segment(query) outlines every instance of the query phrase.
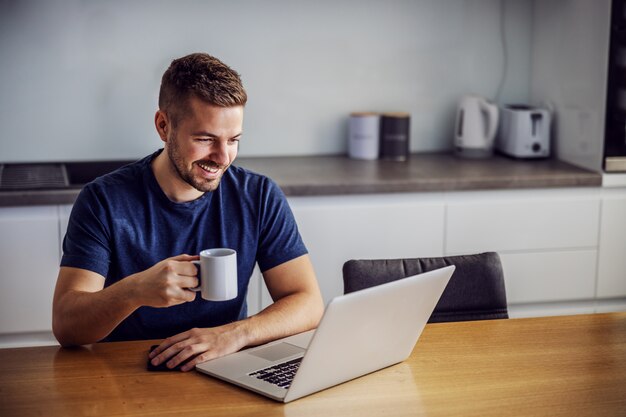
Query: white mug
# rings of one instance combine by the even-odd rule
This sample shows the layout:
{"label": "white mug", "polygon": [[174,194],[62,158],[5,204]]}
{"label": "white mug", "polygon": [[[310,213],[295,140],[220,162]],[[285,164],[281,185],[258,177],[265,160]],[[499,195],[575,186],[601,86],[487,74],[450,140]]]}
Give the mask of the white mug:
{"label": "white mug", "polygon": [[200,252],[200,260],[191,261],[199,267],[199,271],[198,278],[200,282],[198,286],[189,289],[196,292],[200,291],[203,299],[210,301],[224,301],[233,299],[237,297],[238,289],[237,258],[235,250],[227,248],[217,248],[213,249],[207,249]]}

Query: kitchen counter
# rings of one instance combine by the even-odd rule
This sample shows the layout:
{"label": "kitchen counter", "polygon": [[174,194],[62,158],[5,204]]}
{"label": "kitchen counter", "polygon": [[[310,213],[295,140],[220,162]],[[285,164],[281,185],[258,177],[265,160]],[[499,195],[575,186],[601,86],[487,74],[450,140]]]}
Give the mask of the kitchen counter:
{"label": "kitchen counter", "polygon": [[267,175],[276,181],[288,196],[355,194],[399,192],[451,191],[469,190],[601,186],[602,180],[601,174],[582,169],[566,163],[555,160],[533,160],[523,161],[497,156],[487,159],[462,159],[448,153],[435,153],[431,154],[413,154],[407,162],[354,160],[341,156],[331,156],[276,158],[241,158],[239,165]]}
{"label": "kitchen counter", "polygon": [[[271,177],[282,189],[287,196],[304,196],[444,191],[575,187],[598,187],[602,185],[602,175],[556,160],[516,160],[500,156],[480,160],[462,159],[446,153],[412,154],[407,162],[353,160],[341,155],[289,157],[238,157],[236,164]],[[72,204],[81,189],[80,183],[65,188],[28,190],[0,190],[0,206],[13,206],[59,204]]]}

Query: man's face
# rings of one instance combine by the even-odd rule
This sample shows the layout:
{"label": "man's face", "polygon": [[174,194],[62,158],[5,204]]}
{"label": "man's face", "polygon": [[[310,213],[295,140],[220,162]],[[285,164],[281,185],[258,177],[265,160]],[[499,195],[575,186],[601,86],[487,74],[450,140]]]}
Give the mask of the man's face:
{"label": "man's face", "polygon": [[167,133],[167,139],[165,147],[173,168],[180,179],[197,190],[203,192],[213,191],[217,188],[223,174],[236,158],[238,150],[238,144],[242,133],[243,115],[243,106],[238,106],[225,108],[208,104],[192,96],[189,100],[189,112],[183,115],[179,121],[176,129],[170,129]]}

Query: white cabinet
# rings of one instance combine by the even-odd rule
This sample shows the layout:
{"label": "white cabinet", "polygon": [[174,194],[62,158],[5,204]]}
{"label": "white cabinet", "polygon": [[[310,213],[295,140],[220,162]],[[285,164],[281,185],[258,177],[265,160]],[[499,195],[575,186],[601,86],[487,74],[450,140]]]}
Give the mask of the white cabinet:
{"label": "white cabinet", "polygon": [[500,253],[505,279],[505,285],[508,304],[515,304],[593,299],[595,290],[595,278],[597,250],[572,250],[566,251],[530,252],[526,253]]}
{"label": "white cabinet", "polygon": [[52,299],[58,270],[60,249],[59,244],[59,221],[57,206],[42,206],[38,207],[10,207],[0,208],[0,262],[2,266],[0,274],[0,335],[24,333],[51,333],[51,323]]}
{"label": "white cabinet", "polygon": [[[508,303],[514,306],[512,316],[516,315],[518,305],[550,302],[554,303],[594,299],[601,198],[601,189],[560,189],[556,190],[529,190],[455,193],[448,195],[446,239],[446,255],[494,251],[499,253],[502,261]],[[534,311],[526,305],[522,315],[543,314],[545,305]],[[569,307],[562,312],[572,312]]]}
{"label": "white cabinet", "polygon": [[446,252],[450,254],[483,251],[515,251],[590,248],[595,248],[598,243],[598,222],[600,206],[600,190],[538,190],[456,193],[448,197],[447,214]]}
{"label": "white cabinet", "polygon": [[600,245],[598,272],[598,281],[597,296],[603,298],[626,297],[626,190],[622,189],[615,190],[605,190],[602,207]]}
{"label": "white cabinet", "polygon": [[443,252],[444,206],[442,193],[411,193],[409,194],[387,194],[321,197],[290,197],[289,203],[295,215],[301,234],[310,254],[320,285],[325,302],[343,293],[342,265],[349,259],[399,258],[414,257],[416,253],[428,256],[441,256]]}
{"label": "white cabinet", "polygon": [[[626,195],[602,206],[603,192],[602,188],[573,188],[569,189],[550,189],[479,191],[342,196],[290,197],[289,201],[314,265],[325,302],[343,293],[342,265],[350,259],[429,257],[497,251],[502,259],[508,300],[513,317],[547,314],[568,314],[610,310],[626,304],[624,276],[626,246],[624,219]],[[257,279],[260,290],[256,289],[254,301],[261,309],[271,303],[261,279]],[[611,217],[610,226],[602,226],[613,231],[599,239],[601,211],[605,222]],[[599,302],[596,297],[605,293],[614,298],[611,305]],[[598,263],[608,265],[599,272],[605,276],[597,280]]]}

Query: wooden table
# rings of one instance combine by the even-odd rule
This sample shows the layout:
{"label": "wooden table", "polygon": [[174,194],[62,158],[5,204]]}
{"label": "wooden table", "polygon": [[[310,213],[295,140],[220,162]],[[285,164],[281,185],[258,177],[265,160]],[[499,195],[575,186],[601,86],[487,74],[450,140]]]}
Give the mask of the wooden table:
{"label": "wooden table", "polygon": [[69,349],[45,347],[0,350],[0,416],[115,416],[119,415],[290,416],[505,416],[626,416],[626,313],[604,314],[439,324],[428,324],[410,359],[378,372],[284,405],[195,372],[150,373],[145,370],[146,353],[151,341],[98,344],[83,348]]}

